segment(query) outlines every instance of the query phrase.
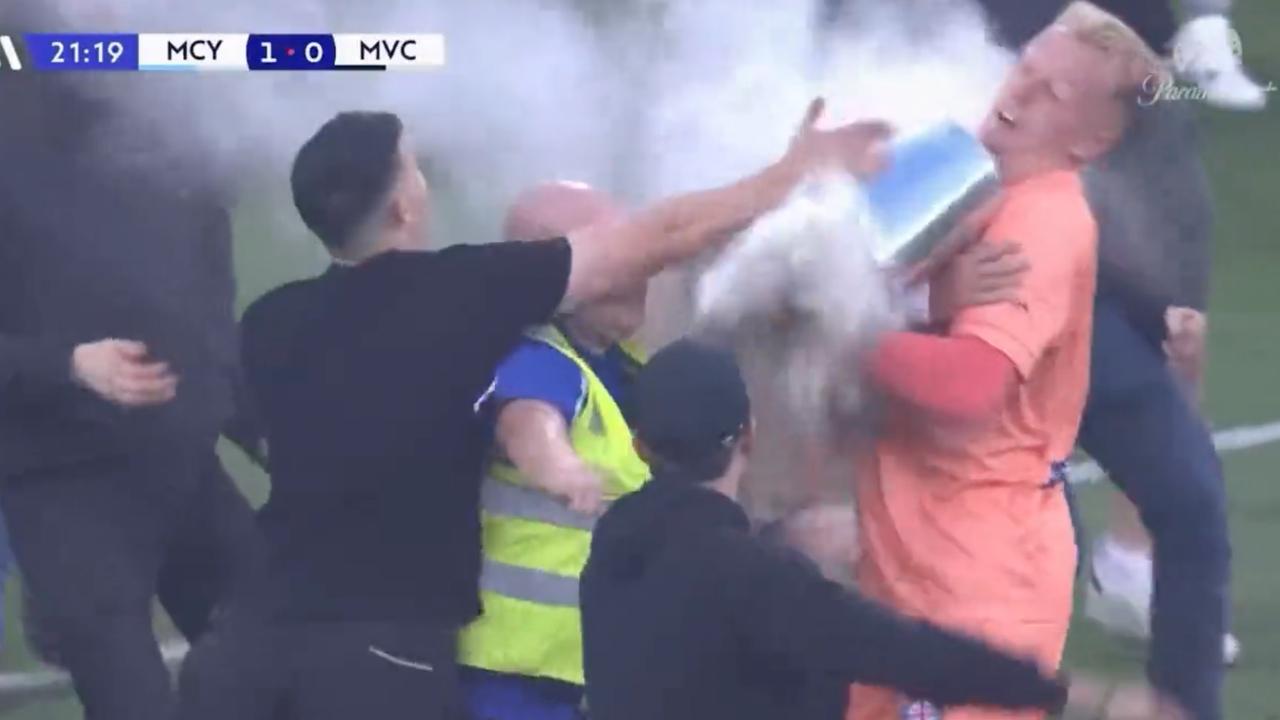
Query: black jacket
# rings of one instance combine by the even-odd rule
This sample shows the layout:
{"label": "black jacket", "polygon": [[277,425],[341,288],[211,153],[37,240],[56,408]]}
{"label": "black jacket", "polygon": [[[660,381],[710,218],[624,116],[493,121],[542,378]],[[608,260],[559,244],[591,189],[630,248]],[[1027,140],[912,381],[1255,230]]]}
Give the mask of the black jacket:
{"label": "black jacket", "polygon": [[[163,123],[162,114],[132,113],[127,117],[92,93],[137,78],[89,79],[77,76],[0,72],[0,91],[5,111],[0,127],[0,339],[0,477],[57,464],[145,450],[208,450],[232,414],[237,352],[230,222],[225,199],[200,158],[188,148],[162,142],[166,135],[140,125],[149,116]],[[162,407],[125,411],[110,405],[70,381],[70,355],[75,344],[113,337],[143,341],[181,376],[176,400]]]}
{"label": "black jacket", "polygon": [[907,621],[823,578],[809,563],[750,535],[747,517],[735,503],[714,491],[662,476],[614,504],[595,529],[590,559],[580,581],[587,699],[593,720],[779,720],[805,717],[805,692],[834,678],[896,687],[911,697],[942,704],[981,703],[1004,707],[1058,709],[1065,700],[1064,685],[1042,675],[1033,662],[1015,659],[982,644],[923,623]]}

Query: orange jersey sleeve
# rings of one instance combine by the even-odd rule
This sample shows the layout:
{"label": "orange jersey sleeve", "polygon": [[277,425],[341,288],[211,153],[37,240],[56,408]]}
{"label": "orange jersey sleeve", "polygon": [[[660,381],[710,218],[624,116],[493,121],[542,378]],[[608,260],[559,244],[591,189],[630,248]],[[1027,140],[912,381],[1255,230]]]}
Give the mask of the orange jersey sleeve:
{"label": "orange jersey sleeve", "polygon": [[951,327],[951,335],[977,337],[997,349],[1011,360],[1024,380],[1029,377],[1040,359],[1064,331],[1086,282],[1091,288],[1096,234],[1094,220],[1082,198],[1078,176],[1073,173],[1055,173],[1012,188],[999,212],[984,235],[984,242],[1018,242],[1031,267],[1024,276],[1017,301],[967,308],[958,313]]}

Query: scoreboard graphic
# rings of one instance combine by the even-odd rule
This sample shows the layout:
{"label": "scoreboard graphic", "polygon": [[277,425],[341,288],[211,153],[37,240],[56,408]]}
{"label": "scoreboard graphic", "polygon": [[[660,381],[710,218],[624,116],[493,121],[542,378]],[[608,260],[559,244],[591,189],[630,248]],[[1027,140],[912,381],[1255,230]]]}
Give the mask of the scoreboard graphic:
{"label": "scoreboard graphic", "polygon": [[445,38],[438,34],[56,34],[34,33],[22,35],[0,35],[0,71],[152,71],[177,72],[234,71],[360,71],[423,70],[441,67],[445,62]]}

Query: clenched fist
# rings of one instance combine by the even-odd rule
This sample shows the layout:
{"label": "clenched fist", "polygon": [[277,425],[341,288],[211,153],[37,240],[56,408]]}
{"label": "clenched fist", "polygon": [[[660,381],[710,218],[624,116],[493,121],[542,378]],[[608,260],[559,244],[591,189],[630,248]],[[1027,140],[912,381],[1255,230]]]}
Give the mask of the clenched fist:
{"label": "clenched fist", "polygon": [[601,514],[604,508],[603,482],[599,475],[586,463],[579,461],[544,480],[545,490],[563,500],[572,511],[585,515],[594,516]]}
{"label": "clenched fist", "polygon": [[107,401],[125,407],[137,407],[162,404],[172,400],[176,393],[177,379],[166,363],[148,359],[148,348],[141,342],[114,339],[107,339],[78,345],[72,353],[72,373],[75,380]]}

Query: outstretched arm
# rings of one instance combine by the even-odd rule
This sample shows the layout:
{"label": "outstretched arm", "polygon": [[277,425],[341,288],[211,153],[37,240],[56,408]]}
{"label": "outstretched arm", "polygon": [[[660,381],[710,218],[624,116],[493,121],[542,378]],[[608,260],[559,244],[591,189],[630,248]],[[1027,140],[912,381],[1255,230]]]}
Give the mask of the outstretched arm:
{"label": "outstretched arm", "polygon": [[1067,690],[1063,682],[1043,674],[1035,662],[998,651],[981,642],[923,622],[910,621],[825,579],[814,569],[781,552],[757,548],[734,563],[735,571],[722,581],[733,600],[727,604],[738,623],[762,649],[791,658],[796,666],[827,677],[894,688],[908,695],[943,705],[980,704],[1012,709],[1059,710],[1066,701]]}
{"label": "outstretched arm", "polygon": [[565,307],[603,296],[612,289],[642,281],[670,265],[687,260],[728,240],[733,234],[749,226],[758,217],[779,205],[808,172],[824,168],[840,168],[859,176],[874,172],[882,162],[881,146],[890,132],[885,124],[877,122],[856,123],[832,130],[820,130],[815,127],[823,106],[816,100],[787,152],[778,161],[756,173],[724,187],[691,193],[664,200],[619,222],[591,226],[569,236],[574,253],[565,303]]}
{"label": "outstretched arm", "polygon": [[909,332],[894,332],[886,336],[872,352],[868,366],[870,378],[889,395],[914,407],[949,419],[978,421],[997,413],[1017,382],[1017,373],[1011,361],[998,350],[977,338],[940,336]]}
{"label": "outstretched arm", "polygon": [[790,658],[795,665],[819,676],[894,688],[911,697],[928,700],[941,706],[974,705],[1011,709],[1037,709],[1053,714],[1068,712],[1073,716],[1121,719],[1182,720],[1187,716],[1175,705],[1142,684],[1116,686],[1086,678],[1050,677],[1033,660],[1015,657],[979,641],[924,622],[908,620],[821,577],[814,568],[779,551],[755,547],[728,565],[735,569],[721,578],[727,597],[725,605],[752,643],[771,654]]}

